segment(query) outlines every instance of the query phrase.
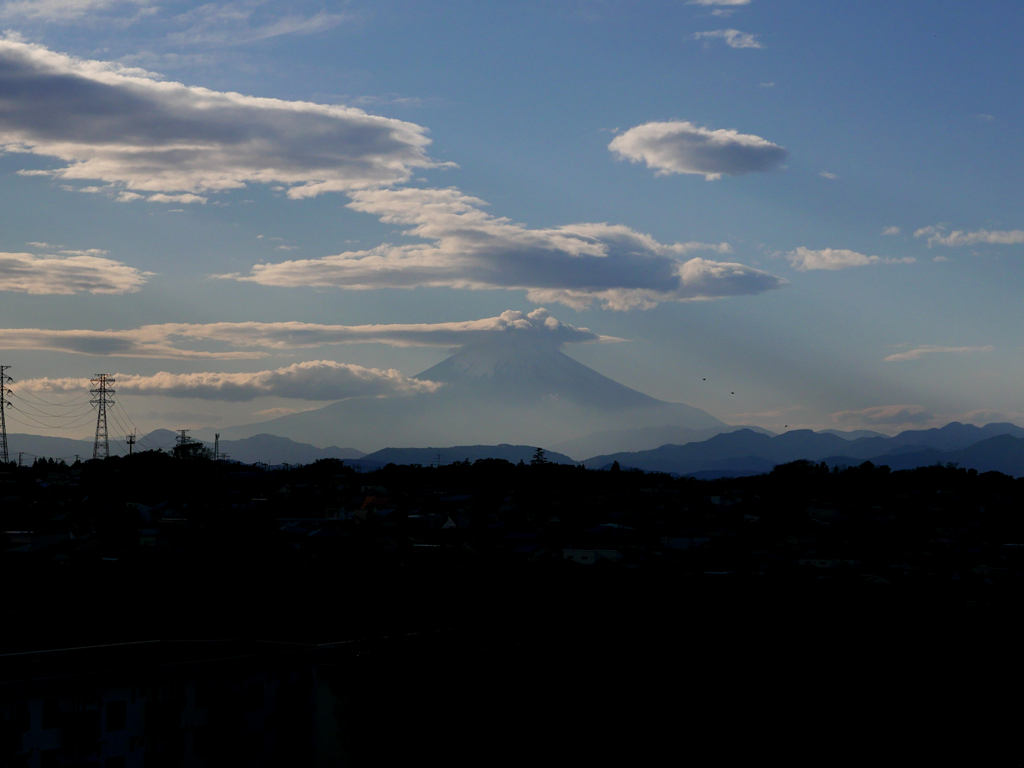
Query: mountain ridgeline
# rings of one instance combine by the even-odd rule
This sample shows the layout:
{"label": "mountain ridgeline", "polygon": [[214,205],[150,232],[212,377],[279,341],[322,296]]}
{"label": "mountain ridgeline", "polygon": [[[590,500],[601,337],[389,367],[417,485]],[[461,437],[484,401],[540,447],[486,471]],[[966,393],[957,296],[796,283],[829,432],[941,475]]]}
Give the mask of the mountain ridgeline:
{"label": "mountain ridgeline", "polygon": [[997,471],[1016,476],[1024,476],[1024,428],[1008,423],[994,423],[981,427],[953,422],[941,428],[905,431],[893,437],[861,437],[850,440],[833,433],[796,430],[775,436],[762,434],[746,429],[716,435],[704,441],[664,445],[656,449],[594,456],[584,462],[590,468],[610,467],[616,461],[622,467],[707,478],[757,474],[770,471],[775,465],[800,460],[823,461],[832,466],[848,466],[870,461],[877,465],[886,465],[895,470],[950,462],[981,471]]}

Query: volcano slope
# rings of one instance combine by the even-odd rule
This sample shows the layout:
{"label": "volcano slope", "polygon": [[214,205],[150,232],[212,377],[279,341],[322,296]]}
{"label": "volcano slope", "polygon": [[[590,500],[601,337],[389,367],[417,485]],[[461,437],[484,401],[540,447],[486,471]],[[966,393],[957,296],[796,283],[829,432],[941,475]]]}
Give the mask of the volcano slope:
{"label": "volcano slope", "polygon": [[729,428],[725,424],[699,408],[661,401],[609,379],[563,353],[558,342],[533,334],[506,333],[471,344],[415,377],[443,384],[436,392],[386,398],[359,397],[343,400],[315,410],[292,414],[265,422],[222,430],[222,437],[240,438],[263,432],[321,445],[339,444],[354,445],[367,452],[386,447],[508,443],[546,446],[600,430],[672,425],[694,429]]}

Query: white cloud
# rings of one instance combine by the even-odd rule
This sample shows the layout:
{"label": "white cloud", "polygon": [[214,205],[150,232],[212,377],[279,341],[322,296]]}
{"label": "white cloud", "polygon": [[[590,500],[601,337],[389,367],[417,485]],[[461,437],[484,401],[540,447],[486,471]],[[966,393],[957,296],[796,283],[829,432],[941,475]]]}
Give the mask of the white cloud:
{"label": "white cloud", "polygon": [[[360,396],[393,396],[436,391],[441,384],[409,378],[394,369],[383,370],[325,360],[318,360],[294,364],[283,368],[247,373],[206,372],[183,374],[160,372],[149,377],[118,373],[113,376],[118,395],[158,396],[238,402],[268,396],[320,401],[338,400]],[[90,379],[33,379],[19,382],[19,387],[35,392],[48,393],[64,393],[90,390]]]}
{"label": "white cloud", "polygon": [[880,261],[879,256],[868,256],[849,250],[828,248],[821,250],[812,250],[804,247],[800,247],[786,255],[791,265],[800,271],[815,270],[836,270],[854,267],[865,266]]}
{"label": "white cloud", "polygon": [[40,295],[51,294],[68,295],[83,292],[98,294],[119,294],[137,291],[146,281],[148,274],[117,261],[100,257],[107,252],[94,249],[85,251],[65,251],[63,255],[53,256],[24,253],[0,253],[0,291],[12,291]]}
{"label": "white cloud", "polygon": [[954,247],[981,244],[1024,244],[1024,230],[997,231],[981,230],[970,232],[958,230],[945,234],[943,227],[930,226],[915,230],[914,237],[927,237],[928,246],[939,245]]}
{"label": "white cloud", "polygon": [[929,345],[921,345],[913,349],[907,351],[886,356],[883,361],[892,362],[918,360],[927,355],[941,353],[968,354],[980,352],[993,352],[993,345],[981,346],[970,346],[956,347]]}
{"label": "white cloud", "polygon": [[620,159],[626,159],[632,162],[644,162],[660,176],[674,173],[703,175],[708,180],[718,180],[724,175],[731,176],[771,170],[778,167],[789,154],[787,150],[759,136],[724,129],[712,130],[684,121],[648,122],[630,129],[615,137],[607,147]]}
{"label": "white cloud", "polygon": [[[559,321],[543,308],[527,313],[509,310],[498,316],[479,320],[426,324],[395,324],[348,326],[290,322],[255,322],[199,324],[177,323],[144,326],[121,331],[59,330],[24,328],[4,329],[0,336],[0,349],[44,350],[103,356],[202,359],[250,359],[265,356],[267,352],[317,347],[330,344],[382,343],[394,346],[459,346],[498,334],[528,334],[534,338],[542,337],[554,344],[619,341],[613,337],[601,336],[585,328],[577,328]],[[183,345],[197,342],[228,347],[218,351],[191,349]]]}
{"label": "white cloud", "polygon": [[750,4],[751,0],[688,0],[687,4],[706,6],[741,6]]}
{"label": "white cloud", "polygon": [[783,286],[785,280],[741,264],[681,258],[694,251],[730,252],[728,244],[679,243],[667,245],[627,227],[595,223],[536,230],[483,212],[484,202],[453,189],[402,189],[353,192],[350,208],[378,216],[383,223],[407,227],[405,234],[433,242],[397,245],[387,244],[368,250],[347,252],[321,258],[255,265],[248,276],[235,274],[222,277],[285,287],[332,287],[352,289],[435,287],[526,290],[528,298],[536,303],[557,302],[579,308],[598,302],[609,308],[651,307],[658,302],[713,298],[759,293]]}
{"label": "white cloud", "polygon": [[836,174],[831,172],[824,171],[819,172],[819,176],[827,179],[834,180],[838,179],[840,177]]}
{"label": "white cloud", "polygon": [[756,38],[754,34],[742,32],[734,29],[719,30],[707,31],[694,33],[693,38],[694,40],[722,39],[729,47],[739,49],[754,48],[759,49],[764,47]]}
{"label": "white cloud", "polygon": [[882,236],[893,236],[900,235],[901,231],[900,227],[894,226],[889,226],[882,230]]}
{"label": "white cloud", "polygon": [[948,257],[944,256],[937,256],[933,258],[934,263],[935,262],[948,262],[952,260]]}
{"label": "white cloud", "polygon": [[851,410],[836,412],[831,415],[834,421],[842,424],[865,425],[920,425],[931,421],[933,415],[920,405],[888,405],[865,408],[858,410]]}
{"label": "white cloud", "polygon": [[198,203],[199,204],[205,204],[209,198],[189,193],[173,195],[158,193],[150,195],[146,198],[147,202],[169,203],[190,204]]}
{"label": "white cloud", "polygon": [[[408,179],[414,169],[437,166],[426,156],[426,129],[412,123],[370,115],[359,109],[245,96],[158,80],[149,73],[96,61],[78,59],[9,39],[0,39],[0,88],[5,95],[0,111],[0,149],[54,158],[67,164],[48,173],[64,180],[98,180],[129,190],[120,199],[143,192],[177,195],[239,188],[251,183],[284,184],[291,198],[397,183]],[[193,198],[176,202],[199,202]]]}
{"label": "white cloud", "polygon": [[820,270],[839,270],[848,268],[866,266],[877,263],[894,264],[910,264],[916,261],[915,257],[888,258],[883,259],[877,256],[869,256],[850,250],[829,248],[818,250],[813,250],[802,246],[784,255],[792,266],[799,271]]}

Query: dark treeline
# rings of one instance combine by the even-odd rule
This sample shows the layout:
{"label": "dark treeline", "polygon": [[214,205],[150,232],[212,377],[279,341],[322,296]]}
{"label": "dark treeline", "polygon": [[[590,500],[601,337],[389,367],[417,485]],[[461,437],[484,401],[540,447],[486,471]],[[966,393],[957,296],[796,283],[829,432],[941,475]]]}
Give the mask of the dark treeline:
{"label": "dark treeline", "polygon": [[[994,611],[1020,595],[1024,480],[940,466],[897,472],[867,464],[841,471],[803,461],[780,466],[765,476],[707,481],[628,471],[598,471],[545,463],[541,454],[529,465],[490,460],[433,467],[393,466],[362,474],[333,459],[279,471],[146,451],[134,456],[75,464],[42,461],[1,471],[6,582],[20,584],[16,600],[53,607],[49,614],[63,639],[54,638],[46,616],[6,636],[10,645],[47,639],[58,644],[109,635],[287,635],[287,639],[333,638],[398,624],[411,629],[454,621],[547,622],[552,612],[565,615],[613,594],[668,595],[695,608],[725,592],[742,601],[758,594],[758,605],[801,603],[809,594],[830,594],[830,600]],[[296,616],[284,624],[271,616],[277,609]],[[573,591],[573,600],[559,602],[560,589]]]}
{"label": "dark treeline", "polygon": [[[634,761],[645,747],[659,752],[685,737],[691,754],[748,754],[769,740],[783,700],[802,697],[801,722],[824,734],[856,710],[869,712],[873,723],[906,723],[906,705],[957,689],[957,701],[969,701],[977,737],[992,751],[1012,712],[991,695],[994,682],[1012,687],[1020,677],[1015,647],[1024,562],[1024,480],[942,466],[897,472],[867,464],[841,471],[807,462],[781,465],[768,475],[715,481],[547,464],[540,452],[529,465],[490,460],[433,467],[392,465],[362,474],[335,460],[276,470],[188,456],[150,452],[69,466],[51,461],[0,468],[3,525],[4,651],[157,639],[223,639],[334,643],[318,673],[337,697],[332,711],[353,764],[393,764],[425,754],[460,754],[474,761],[508,753],[527,759],[555,739],[566,757],[623,747]],[[861,706],[863,688],[903,692]]]}

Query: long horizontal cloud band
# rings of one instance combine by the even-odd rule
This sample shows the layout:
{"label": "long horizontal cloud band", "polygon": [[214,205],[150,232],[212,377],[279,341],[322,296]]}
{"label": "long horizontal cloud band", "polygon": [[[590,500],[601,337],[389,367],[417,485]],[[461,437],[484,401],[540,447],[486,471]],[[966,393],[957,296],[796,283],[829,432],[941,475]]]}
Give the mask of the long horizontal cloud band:
{"label": "long horizontal cloud band", "polygon": [[794,268],[800,271],[821,270],[840,270],[849,268],[866,266],[880,263],[889,264],[911,264],[916,261],[914,257],[891,258],[884,258],[874,255],[866,255],[846,249],[833,249],[829,248],[818,250],[809,249],[805,247],[799,247],[786,254],[786,258]]}
{"label": "long horizontal cloud band", "polygon": [[[149,376],[115,374],[116,391],[121,395],[163,396],[239,402],[267,396],[320,401],[337,400],[360,396],[393,396],[436,391],[441,385],[435,382],[412,379],[393,369],[382,370],[324,360],[299,363],[283,368],[247,373],[206,372],[185,374],[162,372]],[[19,386],[30,391],[46,393],[65,393],[87,391],[92,387],[89,379],[37,379],[20,382]]]}
{"label": "long horizontal cloud band", "polygon": [[42,295],[52,294],[67,295],[83,292],[98,294],[117,294],[137,291],[146,281],[148,274],[114,260],[90,253],[80,253],[76,255],[39,255],[28,253],[0,253],[0,290]]}
{"label": "long horizontal cloud band", "polygon": [[979,244],[990,244],[1005,245],[1024,244],[1024,230],[991,231],[987,230],[968,231],[956,230],[947,235],[941,227],[929,226],[917,230],[914,234],[915,238],[927,237],[928,246],[941,245],[949,247],[960,247]]}
{"label": "long horizontal cloud band", "polygon": [[61,160],[68,164],[53,173],[61,178],[100,180],[135,190],[162,193],[238,188],[252,182],[296,184],[288,193],[294,197],[405,181],[414,169],[436,165],[426,156],[426,129],[411,123],[370,115],[352,108],[251,97],[161,81],[142,71],[122,69],[102,62],[77,59],[37,46],[0,38],[0,146]]}
{"label": "long horizontal cloud band", "polygon": [[[103,356],[198,359],[251,359],[265,356],[268,349],[277,351],[349,343],[381,343],[397,346],[460,346],[502,334],[525,334],[557,344],[619,340],[562,323],[542,308],[528,314],[518,311],[507,311],[496,317],[472,321],[426,324],[402,324],[347,326],[289,322],[266,323],[252,322],[233,323],[149,325],[121,331],[59,330],[25,328],[0,331],[0,349],[44,350]],[[192,349],[181,345],[197,342],[218,343],[230,348],[218,351]]]}
{"label": "long horizontal cloud band", "polygon": [[549,229],[533,229],[483,212],[484,202],[454,189],[382,189],[353,192],[349,207],[379,217],[382,222],[407,227],[406,234],[434,242],[425,244],[385,245],[367,251],[349,252],[322,258],[255,265],[249,275],[227,275],[223,277],[275,286],[361,289],[427,286],[472,289],[522,289],[535,301],[555,301],[579,308],[597,301],[610,308],[622,309],[664,302],[755,294],[781,287],[786,281],[768,273],[741,264],[680,257],[697,250],[730,252],[728,244],[680,243],[667,245],[624,226],[597,223],[572,225]]}
{"label": "long horizontal cloud band", "polygon": [[991,352],[995,350],[992,345],[978,346],[963,346],[959,347],[930,345],[920,345],[912,349],[904,352],[891,354],[884,358],[884,362],[898,362],[922,359],[925,355],[949,353],[964,355],[980,352]]}

